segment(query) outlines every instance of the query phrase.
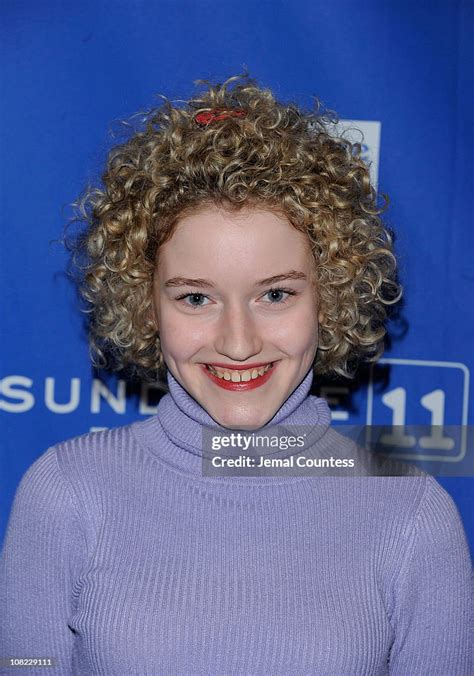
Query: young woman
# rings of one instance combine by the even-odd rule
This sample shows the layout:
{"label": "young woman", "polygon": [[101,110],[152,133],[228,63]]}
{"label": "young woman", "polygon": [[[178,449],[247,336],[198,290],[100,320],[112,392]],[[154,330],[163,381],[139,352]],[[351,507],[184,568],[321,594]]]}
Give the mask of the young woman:
{"label": "young woman", "polygon": [[79,205],[88,228],[78,242],[76,262],[83,271],[82,292],[89,305],[91,342],[97,363],[152,379],[165,376],[170,391],[160,400],[156,415],[126,426],[73,438],[48,449],[27,471],[17,491],[1,558],[0,655],[9,674],[8,658],[49,658],[54,674],[270,674],[460,676],[469,674],[469,602],[470,560],[463,527],[453,500],[431,476],[419,471],[410,476],[343,476],[253,471],[256,455],[246,451],[250,471],[212,474],[203,470],[210,435],[232,431],[262,435],[280,425],[289,432],[307,426],[300,445],[285,449],[285,457],[357,453],[330,425],[331,415],[325,399],[309,395],[313,375],[334,373],[353,376],[362,359],[375,360],[382,354],[387,308],[400,298],[391,237],[384,225],[359,147],[329,133],[330,118],[280,102],[250,79],[238,77],[213,85],[180,107],[167,101],[144,117],[142,125],[110,152],[101,187],[89,188]]}

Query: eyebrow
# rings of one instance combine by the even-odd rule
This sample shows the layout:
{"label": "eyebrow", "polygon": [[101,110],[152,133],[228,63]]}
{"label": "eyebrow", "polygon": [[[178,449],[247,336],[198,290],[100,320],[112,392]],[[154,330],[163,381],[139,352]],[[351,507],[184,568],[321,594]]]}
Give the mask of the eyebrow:
{"label": "eyebrow", "polygon": [[[216,285],[211,281],[199,278],[195,279],[187,278],[178,276],[168,279],[164,284],[165,288],[184,286],[190,286],[202,288],[215,288]],[[307,275],[301,271],[291,270],[288,272],[266,278],[256,282],[256,286],[265,286],[286,280],[307,280]]]}

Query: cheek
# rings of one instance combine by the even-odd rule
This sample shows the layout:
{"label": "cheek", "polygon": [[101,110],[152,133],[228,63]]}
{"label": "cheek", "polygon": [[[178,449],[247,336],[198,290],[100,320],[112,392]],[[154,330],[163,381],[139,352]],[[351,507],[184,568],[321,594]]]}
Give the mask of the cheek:
{"label": "cheek", "polygon": [[282,348],[287,354],[296,356],[314,348],[318,343],[318,325],[317,316],[312,306],[308,307],[305,312],[298,312],[293,315],[290,322],[286,321],[276,326],[272,332],[272,340]]}
{"label": "cheek", "polygon": [[170,355],[177,359],[184,359],[194,355],[197,350],[208,344],[209,340],[209,331],[204,323],[200,325],[197,321],[193,322],[191,318],[187,315],[177,312],[170,308],[166,308],[162,306],[160,316],[162,329],[160,333],[161,347],[165,356]]}
{"label": "cheek", "polygon": [[298,356],[317,346],[318,338],[317,327],[312,326],[305,322],[300,325],[294,324],[290,330],[275,332],[273,341],[283,349],[289,355]]}

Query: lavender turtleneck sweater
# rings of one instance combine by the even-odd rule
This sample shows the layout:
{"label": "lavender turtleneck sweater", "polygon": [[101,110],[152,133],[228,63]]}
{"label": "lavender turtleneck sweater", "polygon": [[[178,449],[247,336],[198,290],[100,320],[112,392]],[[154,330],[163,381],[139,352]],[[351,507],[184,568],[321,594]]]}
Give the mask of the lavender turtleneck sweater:
{"label": "lavender turtleneck sweater", "polygon": [[[0,667],[0,673],[102,674],[109,676],[173,674],[367,676],[466,676],[472,672],[469,659],[470,559],[464,530],[456,506],[446,491],[429,475],[382,477],[289,476],[283,477],[202,477],[200,450],[203,426],[217,427],[213,420],[169,373],[169,392],[160,401],[156,415],[129,425],[77,437],[51,447],[29,467],[17,491],[2,552],[0,571],[0,658],[52,658],[55,667]],[[324,399],[308,395],[312,379],[311,370],[270,423],[318,425],[315,442],[326,453],[345,440],[330,425],[330,411]]]}

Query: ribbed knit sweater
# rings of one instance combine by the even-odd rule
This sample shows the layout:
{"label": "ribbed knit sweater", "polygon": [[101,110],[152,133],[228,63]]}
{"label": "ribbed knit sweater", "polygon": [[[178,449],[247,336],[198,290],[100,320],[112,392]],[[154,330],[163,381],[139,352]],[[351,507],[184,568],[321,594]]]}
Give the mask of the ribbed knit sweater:
{"label": "ribbed knit sweater", "polygon": [[[125,426],[79,436],[49,448],[26,471],[16,493],[3,547],[0,569],[0,658],[53,658],[55,666],[38,668],[1,667],[0,673],[102,674],[109,676],[173,674],[362,676],[387,674],[401,676],[466,676],[471,673],[469,624],[471,563],[466,538],[457,508],[449,495],[431,475],[362,477],[312,476],[202,476],[202,427],[218,428],[217,424],[169,373],[169,392],[161,398],[156,415]],[[330,426],[331,415],[325,399],[309,395],[312,378],[311,370],[270,422],[319,426],[316,442],[327,453],[345,439]]]}

